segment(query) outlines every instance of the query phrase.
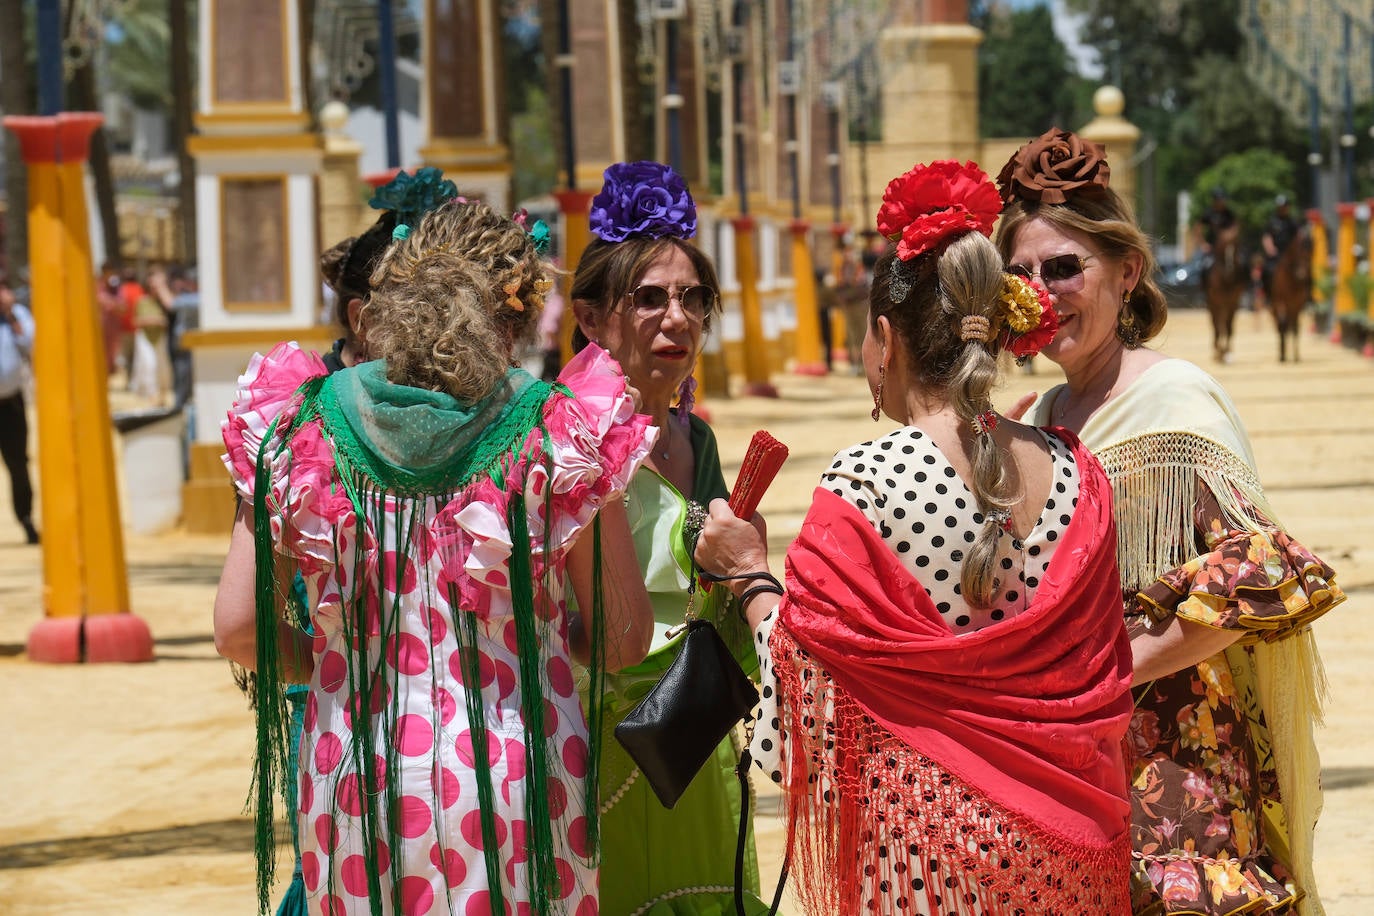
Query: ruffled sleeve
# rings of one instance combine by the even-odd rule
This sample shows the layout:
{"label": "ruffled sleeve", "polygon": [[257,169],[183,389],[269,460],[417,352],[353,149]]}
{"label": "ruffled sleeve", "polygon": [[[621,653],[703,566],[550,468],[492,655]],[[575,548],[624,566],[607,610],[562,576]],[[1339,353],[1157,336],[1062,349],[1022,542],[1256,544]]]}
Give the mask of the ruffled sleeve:
{"label": "ruffled sleeve", "polygon": [[252,499],[258,454],[273,420],[281,418],[274,440],[278,442],[300,406],[296,393],[304,381],[327,374],[327,369],[316,353],[303,351],[294,341],[277,344],[266,356],[255,352],[238,381],[236,397],[222,426],[222,435],[227,451],[222,457],[236,488],[245,499]]}
{"label": "ruffled sleeve", "polygon": [[[239,382],[237,396],[221,428],[227,451],[223,458],[236,488],[245,500],[253,500],[258,457],[263,447],[269,448],[271,491],[268,496],[272,535],[280,550],[299,558],[302,571],[308,574],[333,561],[333,529],[352,512],[352,504],[335,479],[332,452],[324,440],[318,419],[301,425],[293,434],[289,448],[280,448],[285,431],[292,423],[303,402],[297,391],[304,382],[329,374],[318,355],[301,350],[295,343],[280,343],[265,356],[255,353]],[[275,420],[277,424],[269,440],[268,432]]]}
{"label": "ruffled sleeve", "polygon": [[1206,626],[1248,631],[1245,638],[1275,641],[1298,632],[1344,599],[1332,568],[1236,494],[1234,498],[1241,501],[1245,516],[1261,524],[1243,527],[1230,521],[1233,513],[1224,510],[1210,488],[1200,487],[1193,520],[1204,551],[1185,563],[1166,572],[1136,596],[1135,610],[1158,622],[1173,614]]}
{"label": "ruffled sleeve", "polygon": [[[557,394],[549,400],[544,416],[552,459],[548,466],[536,462],[529,470],[526,487],[531,507],[548,499],[550,528],[542,546],[557,551],[571,542],[607,500],[625,491],[630,479],[646,457],[659,432],[647,415],[638,414],[620,366],[600,347],[589,345],[567,364],[558,380],[571,394]],[[531,517],[531,535],[542,536],[542,523]]]}

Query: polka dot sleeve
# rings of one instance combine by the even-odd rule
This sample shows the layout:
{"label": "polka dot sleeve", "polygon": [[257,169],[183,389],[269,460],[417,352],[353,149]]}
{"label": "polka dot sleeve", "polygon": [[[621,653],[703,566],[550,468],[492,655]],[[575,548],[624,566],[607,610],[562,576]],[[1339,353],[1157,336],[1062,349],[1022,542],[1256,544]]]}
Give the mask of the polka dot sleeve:
{"label": "polka dot sleeve", "polygon": [[781,783],[781,753],[780,712],[777,693],[777,683],[769,644],[777,616],[776,608],[766,616],[755,630],[755,648],[759,661],[760,702],[755,708],[754,731],[750,752],[755,765],[766,773],[774,783]]}

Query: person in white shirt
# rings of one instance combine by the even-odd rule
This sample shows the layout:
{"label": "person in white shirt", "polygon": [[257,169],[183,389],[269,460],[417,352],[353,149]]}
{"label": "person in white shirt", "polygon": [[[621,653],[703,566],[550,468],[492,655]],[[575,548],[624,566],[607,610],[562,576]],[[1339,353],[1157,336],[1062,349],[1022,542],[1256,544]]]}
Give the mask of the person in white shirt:
{"label": "person in white shirt", "polygon": [[10,478],[13,508],[30,544],[39,543],[39,534],[32,520],[33,492],[28,470],[27,442],[28,428],[24,397],[24,385],[27,364],[31,358],[35,324],[29,310],[18,301],[7,279],[0,275],[0,450]]}

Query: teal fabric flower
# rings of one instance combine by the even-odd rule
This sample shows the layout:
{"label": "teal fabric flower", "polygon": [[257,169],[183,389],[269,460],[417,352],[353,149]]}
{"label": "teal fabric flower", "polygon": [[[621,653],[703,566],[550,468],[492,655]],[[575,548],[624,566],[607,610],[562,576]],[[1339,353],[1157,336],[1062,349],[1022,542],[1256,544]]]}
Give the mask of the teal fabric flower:
{"label": "teal fabric flower", "polygon": [[390,182],[378,189],[368,203],[372,208],[396,212],[398,223],[413,227],[418,224],[424,214],[458,197],[456,185],[450,180],[444,178],[441,170],[431,167],[419,168],[413,175],[402,171]]}

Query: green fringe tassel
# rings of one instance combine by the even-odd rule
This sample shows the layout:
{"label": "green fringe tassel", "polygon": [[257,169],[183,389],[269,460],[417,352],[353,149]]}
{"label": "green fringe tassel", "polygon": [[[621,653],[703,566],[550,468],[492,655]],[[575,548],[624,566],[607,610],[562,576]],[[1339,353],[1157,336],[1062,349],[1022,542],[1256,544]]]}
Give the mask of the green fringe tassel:
{"label": "green fringe tassel", "polygon": [[[546,735],[540,643],[536,631],[531,550],[523,492],[512,495],[507,508],[507,517],[512,543],[510,578],[519,662],[519,675],[525,731],[526,773],[547,774],[548,739]],[[547,779],[537,777],[526,780],[525,812],[528,835],[532,847],[528,858],[532,872],[529,887],[533,912],[546,914],[551,900],[559,899],[559,881],[553,855],[553,826],[550,815]]]}
{"label": "green fringe tassel", "polygon": [[278,603],[275,561],[267,499],[271,486],[267,444],[275,434],[277,423],[275,419],[266,431],[255,469],[254,496],[256,675],[255,681],[256,737],[254,773],[249,802],[254,812],[258,910],[261,915],[269,911],[271,890],[275,875],[276,841],[275,827],[276,805],[279,798],[285,804],[291,753],[291,712],[286,698],[278,628],[283,618]]}
{"label": "green fringe tassel", "polygon": [[450,586],[450,600],[456,632],[461,633],[462,645],[460,649],[468,719],[477,785],[485,867],[493,916],[504,916],[504,894],[502,890],[501,866],[494,817],[495,796],[488,755],[489,739],[482,703],[476,615],[459,609],[456,590]]}

